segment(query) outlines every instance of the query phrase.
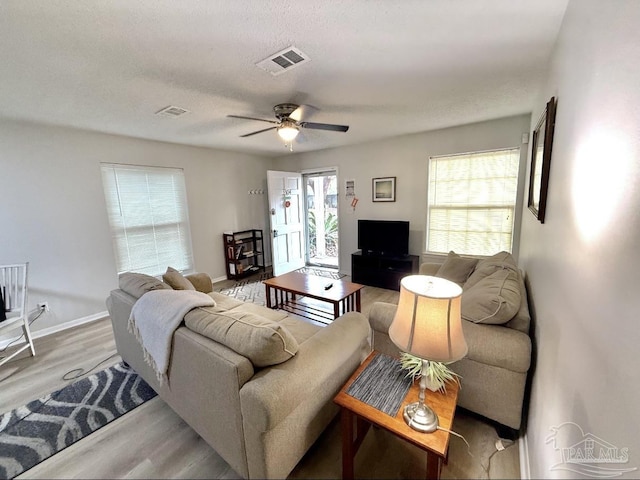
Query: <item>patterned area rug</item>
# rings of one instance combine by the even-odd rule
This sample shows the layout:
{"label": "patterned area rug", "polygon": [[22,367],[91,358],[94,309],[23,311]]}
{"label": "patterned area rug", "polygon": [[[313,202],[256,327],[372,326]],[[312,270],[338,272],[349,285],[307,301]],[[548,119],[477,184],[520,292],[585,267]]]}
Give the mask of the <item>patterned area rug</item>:
{"label": "patterned area rug", "polygon": [[328,270],[316,268],[308,267],[304,267],[295,271],[297,271],[301,273],[305,273],[335,279],[339,279],[347,276],[338,272],[334,270]]}
{"label": "patterned area rug", "polygon": [[131,369],[120,363],[69,385],[57,391],[0,416],[0,479],[13,478],[152,398],[156,397],[156,392]]}
{"label": "patterned area rug", "polygon": [[272,277],[271,272],[265,272],[260,275],[256,275],[246,279],[237,282],[233,285],[217,289],[218,292],[245,302],[254,303],[261,305],[266,305],[265,287],[262,283],[262,281]]}
{"label": "patterned area rug", "polygon": [[[270,271],[236,282],[236,283],[230,286],[222,287],[216,290],[218,292],[245,302],[255,303],[261,305],[266,305],[265,288],[261,281],[273,277]],[[339,279],[347,276],[336,272],[313,268],[305,267],[295,271],[310,274],[321,276],[328,278]]]}

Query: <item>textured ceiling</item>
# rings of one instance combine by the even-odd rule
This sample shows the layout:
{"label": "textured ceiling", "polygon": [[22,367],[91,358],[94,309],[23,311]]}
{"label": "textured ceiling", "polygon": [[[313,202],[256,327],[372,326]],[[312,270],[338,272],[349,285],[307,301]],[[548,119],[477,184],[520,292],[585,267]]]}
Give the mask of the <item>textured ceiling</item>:
{"label": "textured ceiling", "polygon": [[[544,74],[568,0],[180,0],[120,0],[81,2],[74,0],[7,0],[0,3],[0,116],[170,142],[271,155],[287,152],[274,131],[239,139],[240,135],[270,126],[266,123],[227,118],[228,113],[273,119],[272,108],[277,103],[292,102],[316,107],[309,121],[351,125],[347,134],[305,129],[293,148],[297,153],[530,112]],[[255,63],[293,44],[309,56],[312,61],[276,77],[256,67]],[[176,119],[153,114],[171,104],[192,112]]]}

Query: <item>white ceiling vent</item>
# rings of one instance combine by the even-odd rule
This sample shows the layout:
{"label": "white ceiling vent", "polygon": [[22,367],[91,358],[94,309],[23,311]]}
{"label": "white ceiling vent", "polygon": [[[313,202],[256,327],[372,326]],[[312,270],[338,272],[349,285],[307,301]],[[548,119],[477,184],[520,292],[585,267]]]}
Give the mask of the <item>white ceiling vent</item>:
{"label": "white ceiling vent", "polygon": [[191,112],[183,108],[175,106],[168,106],[155,113],[158,115],[169,117],[177,117],[183,115]]}
{"label": "white ceiling vent", "polygon": [[279,75],[298,66],[310,61],[310,58],[304,53],[295,47],[292,46],[280,51],[257,63],[255,65],[275,76]]}

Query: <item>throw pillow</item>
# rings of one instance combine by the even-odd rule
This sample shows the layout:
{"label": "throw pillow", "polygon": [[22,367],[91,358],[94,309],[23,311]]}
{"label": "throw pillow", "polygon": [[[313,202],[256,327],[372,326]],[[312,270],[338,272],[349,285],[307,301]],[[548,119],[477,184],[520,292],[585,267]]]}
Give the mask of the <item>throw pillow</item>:
{"label": "throw pillow", "polygon": [[495,324],[504,324],[511,320],[517,313],[520,307],[521,299],[518,272],[508,268],[504,268],[493,273],[477,282],[474,286],[463,292],[461,303],[461,314],[463,319],[476,323]]}
{"label": "throw pillow", "polygon": [[213,290],[213,286],[211,278],[208,274],[204,273],[198,273],[194,274],[190,274],[185,277],[194,287],[198,291],[204,293],[211,293]]}
{"label": "throw pillow", "polygon": [[119,288],[129,294],[139,299],[141,296],[149,291],[161,289],[170,289],[171,287],[156,278],[146,274],[130,272],[126,272],[119,275]]}
{"label": "throw pillow", "polygon": [[168,267],[166,272],[163,276],[163,281],[167,283],[169,286],[175,290],[195,290],[194,285],[188,280],[178,271],[172,267]]}
{"label": "throw pillow", "polygon": [[298,343],[289,331],[282,325],[252,313],[228,311],[224,312],[217,312],[203,308],[193,310],[185,316],[185,324],[191,330],[224,345],[250,360],[257,367],[264,367],[281,363],[293,357],[298,352]]}
{"label": "throw pillow", "polygon": [[451,250],[441,267],[440,267],[434,276],[449,280],[461,286],[465,283],[478,263],[478,259],[474,258],[462,257]]}
{"label": "throw pillow", "polygon": [[518,268],[515,260],[510,253],[503,251],[489,257],[479,260],[474,270],[469,277],[464,285],[464,289],[466,290],[472,287],[482,279],[496,272],[505,268],[518,272]]}

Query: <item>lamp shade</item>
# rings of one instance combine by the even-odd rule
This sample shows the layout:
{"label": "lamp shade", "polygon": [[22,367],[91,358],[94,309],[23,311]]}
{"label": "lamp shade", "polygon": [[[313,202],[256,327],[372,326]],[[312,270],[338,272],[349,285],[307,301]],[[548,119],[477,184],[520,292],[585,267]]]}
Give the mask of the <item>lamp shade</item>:
{"label": "lamp shade", "polygon": [[289,142],[296,138],[299,132],[299,128],[293,124],[289,123],[284,123],[277,128],[277,132],[280,137],[287,142]]}
{"label": "lamp shade", "polygon": [[461,359],[466,355],[468,348],[462,331],[461,314],[461,300],[462,290],[457,284],[442,278],[419,275],[405,276],[401,281],[400,296],[397,310],[389,331],[390,338],[399,349],[422,359],[447,363]]}

